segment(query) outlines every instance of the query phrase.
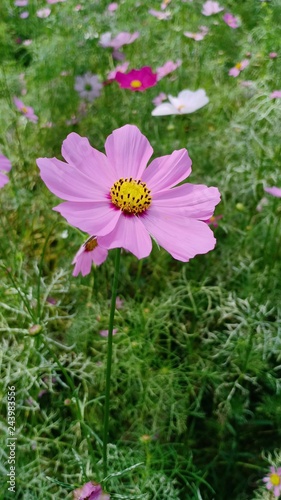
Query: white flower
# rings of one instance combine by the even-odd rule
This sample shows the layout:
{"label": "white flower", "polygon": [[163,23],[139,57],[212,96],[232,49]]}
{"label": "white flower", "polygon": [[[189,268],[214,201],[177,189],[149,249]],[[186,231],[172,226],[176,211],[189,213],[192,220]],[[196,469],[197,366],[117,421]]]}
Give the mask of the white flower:
{"label": "white flower", "polygon": [[168,96],[169,102],[161,104],[155,108],[152,112],[152,116],[160,116],[177,114],[178,115],[192,113],[199,109],[208,103],[209,99],[206,95],[205,90],[201,89],[194,91],[189,90],[185,89],[179,93],[178,97]]}

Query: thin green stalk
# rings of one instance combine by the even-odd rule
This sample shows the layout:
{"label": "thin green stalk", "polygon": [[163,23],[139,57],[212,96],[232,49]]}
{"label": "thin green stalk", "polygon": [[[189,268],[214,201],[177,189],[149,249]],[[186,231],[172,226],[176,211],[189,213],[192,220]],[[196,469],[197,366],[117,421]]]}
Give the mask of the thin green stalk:
{"label": "thin green stalk", "polygon": [[112,293],[110,313],[108,335],[107,357],[106,378],[105,396],[104,413],[104,422],[103,445],[103,467],[104,477],[108,476],[107,475],[107,448],[108,436],[109,416],[110,394],[111,372],[112,359],[113,327],[115,311],[116,303],[117,291],[118,279],[119,275],[120,263],[121,250],[120,248],[116,250],[115,265],[115,269],[112,288]]}

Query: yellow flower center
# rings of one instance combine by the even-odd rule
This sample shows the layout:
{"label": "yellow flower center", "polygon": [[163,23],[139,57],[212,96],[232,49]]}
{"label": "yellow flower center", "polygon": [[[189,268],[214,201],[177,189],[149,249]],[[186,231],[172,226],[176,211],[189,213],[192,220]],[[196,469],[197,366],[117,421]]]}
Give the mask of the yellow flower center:
{"label": "yellow flower center", "polygon": [[25,114],[29,111],[27,109],[24,105],[21,109],[21,111]]}
{"label": "yellow flower center", "polygon": [[91,237],[87,239],[85,243],[83,245],[85,249],[85,252],[89,252],[96,248],[98,245],[96,237],[92,236]]}
{"label": "yellow flower center", "polygon": [[273,473],[271,474],[270,475],[270,480],[272,484],[272,485],[277,486],[279,486],[281,482],[280,476],[278,474],[274,473]]}
{"label": "yellow flower center", "polygon": [[235,66],[236,69],[240,70],[242,68],[242,64],[241,63],[237,63]]}
{"label": "yellow flower center", "polygon": [[125,213],[137,215],[147,210],[151,204],[152,199],[151,195],[151,191],[147,188],[146,183],[142,182],[139,180],[134,180],[131,178],[121,178],[115,182],[110,191],[110,194],[112,203]]}
{"label": "yellow flower center", "polygon": [[142,86],[142,82],[139,80],[132,80],[130,85],[132,86],[130,87],[137,88],[138,88]]}

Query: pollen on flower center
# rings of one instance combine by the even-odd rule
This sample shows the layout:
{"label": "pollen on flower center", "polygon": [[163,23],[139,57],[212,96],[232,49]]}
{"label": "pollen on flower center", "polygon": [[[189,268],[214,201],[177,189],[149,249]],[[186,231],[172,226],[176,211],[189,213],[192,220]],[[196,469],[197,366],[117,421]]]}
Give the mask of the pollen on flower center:
{"label": "pollen on flower center", "polygon": [[114,205],[121,209],[124,213],[137,215],[143,212],[148,209],[151,204],[152,199],[151,195],[151,191],[147,188],[146,183],[130,178],[121,178],[115,182],[110,191],[111,200]]}
{"label": "pollen on flower center", "polygon": [[132,80],[130,85],[132,86],[130,87],[137,88],[138,88],[142,86],[142,82],[139,80]]}
{"label": "pollen on flower center", "polygon": [[25,114],[29,111],[27,109],[24,105],[21,109],[21,111]]}
{"label": "pollen on flower center", "polygon": [[270,480],[272,484],[272,485],[277,486],[279,486],[281,482],[280,476],[278,474],[274,473],[273,473],[271,474],[270,475]]}
{"label": "pollen on flower center", "polygon": [[236,64],[235,67],[236,69],[240,70],[242,68],[242,64],[240,62]]}
{"label": "pollen on flower center", "polygon": [[92,236],[88,238],[83,245],[85,249],[85,252],[89,252],[95,249],[98,245],[97,240],[95,236]]}

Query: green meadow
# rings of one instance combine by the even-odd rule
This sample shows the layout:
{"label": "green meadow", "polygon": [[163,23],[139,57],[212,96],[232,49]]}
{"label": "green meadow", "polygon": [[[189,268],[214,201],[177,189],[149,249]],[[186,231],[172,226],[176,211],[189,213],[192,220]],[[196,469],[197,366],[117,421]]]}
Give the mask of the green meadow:
{"label": "green meadow", "polygon": [[[202,15],[203,0],[171,0],[164,10],[160,0],[118,0],[116,10],[108,10],[109,0],[67,0],[49,5],[46,0],[32,0],[20,8],[11,0],[2,0],[0,23],[0,152],[12,162],[8,183],[0,190],[1,210],[0,243],[0,365],[1,371],[0,500],[32,500],[73,499],[73,491],[89,481],[100,484],[111,500],[273,500],[281,489],[281,354],[281,199],[264,191],[266,187],[281,186],[281,100],[270,95],[281,88],[281,0],[220,0],[223,11],[208,16]],[[40,157],[63,159],[60,146],[71,131],[89,139],[91,146],[103,152],[107,136],[126,124],[136,125],[153,146],[153,159],[186,147],[192,162],[192,172],[186,182],[218,187],[222,198],[215,211],[216,223],[210,225],[217,242],[214,250],[182,263],[154,242],[151,254],[142,260],[122,249],[114,325],[108,440],[108,470],[105,478],[102,455],[107,341],[99,332],[108,329],[116,249],[110,250],[106,261],[85,276],[73,276],[72,258],[89,235],[72,226],[53,208],[63,201],[50,192],[42,180],[35,160]],[[167,62],[181,60],[179,67],[142,92],[121,88],[116,81],[108,81],[107,75],[126,60],[130,70],[149,66],[154,73]],[[183,89],[204,89],[210,102],[191,114],[152,116],[154,98],[162,92],[176,97]],[[138,39],[120,48],[124,61],[114,60],[113,49],[100,46],[100,37],[109,31],[114,38],[119,32],[139,33]],[[98,96],[89,102],[75,90],[75,79],[88,73],[95,74],[103,85]],[[14,104],[14,96],[33,109],[38,121],[33,121]],[[201,25],[210,30],[202,40],[189,39],[183,32],[197,33]],[[248,64],[237,77],[229,75],[229,70],[246,59]],[[225,12],[234,15],[239,25],[234,29],[223,20]],[[149,12],[149,8],[168,14],[166,19],[159,19]],[[262,479],[272,472],[274,467],[271,490]],[[9,420],[9,393],[15,392],[10,416],[16,419]],[[15,489],[9,484],[11,468],[15,476]],[[50,14],[38,17],[38,10],[49,8]],[[101,500],[101,496],[80,496],[85,500]]]}

